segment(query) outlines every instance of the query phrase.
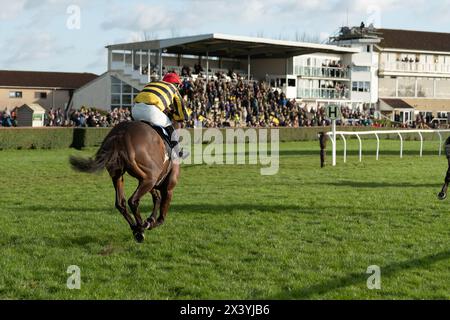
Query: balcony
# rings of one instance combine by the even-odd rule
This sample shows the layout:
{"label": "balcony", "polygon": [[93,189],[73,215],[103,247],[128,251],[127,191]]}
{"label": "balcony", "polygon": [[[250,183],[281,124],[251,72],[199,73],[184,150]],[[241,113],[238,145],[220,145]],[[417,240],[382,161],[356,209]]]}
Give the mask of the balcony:
{"label": "balcony", "polygon": [[390,63],[380,63],[380,73],[398,72],[401,73],[417,73],[438,74],[443,74],[450,75],[450,65],[446,64],[428,64],[412,62],[394,62]]}
{"label": "balcony", "polygon": [[340,79],[349,80],[350,76],[348,68],[325,67],[315,67],[295,66],[295,74],[307,78],[311,78]]}
{"label": "balcony", "polygon": [[336,100],[340,100],[349,99],[350,95],[350,90],[346,89],[342,90],[332,89],[307,89],[299,88],[298,93],[298,98],[309,99],[319,99]]}

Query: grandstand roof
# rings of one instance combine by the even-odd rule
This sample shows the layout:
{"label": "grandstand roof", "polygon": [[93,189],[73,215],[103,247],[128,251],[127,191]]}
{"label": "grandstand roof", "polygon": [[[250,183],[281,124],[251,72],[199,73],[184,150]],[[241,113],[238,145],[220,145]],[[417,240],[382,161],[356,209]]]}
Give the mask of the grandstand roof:
{"label": "grandstand roof", "polygon": [[19,87],[40,88],[73,89],[78,89],[99,76],[91,73],[74,73],[52,72],[19,71],[10,71],[0,70],[0,87]]}
{"label": "grandstand roof", "polygon": [[152,50],[165,49],[168,53],[190,55],[204,55],[208,52],[210,56],[236,58],[247,58],[249,54],[252,59],[259,58],[287,58],[299,55],[314,53],[318,52],[325,53],[356,53],[360,50],[352,48],[347,48],[331,45],[271,39],[255,37],[238,36],[214,33],[210,34],[176,38],[129,43],[119,44],[107,46],[108,49],[115,50]]}
{"label": "grandstand roof", "polygon": [[450,33],[431,32],[407,30],[383,29],[376,29],[381,35],[382,39],[379,46],[386,49],[401,49],[412,50],[429,51],[450,52]]}

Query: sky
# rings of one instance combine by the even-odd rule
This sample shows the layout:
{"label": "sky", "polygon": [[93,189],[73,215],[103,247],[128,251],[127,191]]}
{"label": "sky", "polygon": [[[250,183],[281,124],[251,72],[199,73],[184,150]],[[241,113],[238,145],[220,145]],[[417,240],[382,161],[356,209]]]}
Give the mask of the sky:
{"label": "sky", "polygon": [[0,70],[21,70],[104,73],[107,67],[107,53],[105,46],[118,43],[210,33],[221,33],[291,40],[325,41],[329,36],[335,34],[342,25],[360,25],[361,21],[372,23],[377,27],[442,32],[450,32],[450,0],[246,0],[108,0],[0,0]]}

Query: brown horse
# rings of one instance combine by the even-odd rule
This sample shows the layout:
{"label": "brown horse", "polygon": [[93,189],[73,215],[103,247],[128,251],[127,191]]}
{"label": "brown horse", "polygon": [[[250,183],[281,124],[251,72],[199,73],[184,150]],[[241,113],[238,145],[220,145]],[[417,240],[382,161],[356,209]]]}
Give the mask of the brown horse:
{"label": "brown horse", "polygon": [[[87,159],[75,157],[70,157],[70,163],[75,170],[87,173],[94,173],[106,169],[111,177],[116,193],[116,207],[124,217],[130,226],[136,241],[141,242],[145,240],[144,232],[155,228],[163,224],[167,216],[173,193],[178,181],[179,173],[179,165],[177,161],[171,161],[170,151],[166,150],[165,143],[158,133],[150,126],[142,122],[124,122],[115,127],[106,137],[94,158]],[[127,173],[139,181],[138,187],[128,202],[134,218],[128,212],[124,189],[124,173]],[[148,193],[152,194],[154,206],[152,214],[146,221],[142,220],[139,208],[141,198]]]}

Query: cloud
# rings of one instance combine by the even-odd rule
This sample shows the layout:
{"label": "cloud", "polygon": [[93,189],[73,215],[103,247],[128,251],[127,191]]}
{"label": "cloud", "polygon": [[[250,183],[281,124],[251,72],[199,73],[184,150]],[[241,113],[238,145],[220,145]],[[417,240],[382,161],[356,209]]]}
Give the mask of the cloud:
{"label": "cloud", "polygon": [[139,4],[131,7],[122,7],[116,6],[112,9],[113,13],[100,25],[105,30],[122,29],[131,31],[154,30],[166,29],[176,24],[178,17],[176,13],[171,12],[170,7],[154,5]]}
{"label": "cloud", "polygon": [[10,20],[14,19],[20,15],[24,10],[25,8],[26,0],[18,0],[14,1],[6,0],[0,0],[0,9],[1,7],[0,16],[0,21],[6,20]]}
{"label": "cloud", "polygon": [[74,46],[60,46],[56,40],[51,34],[42,32],[33,32],[29,33],[25,33],[19,34],[7,41],[9,45],[9,56],[4,61],[4,65],[11,66],[19,65],[22,63],[36,62],[49,59],[55,56],[61,55],[69,51],[74,49]]}

